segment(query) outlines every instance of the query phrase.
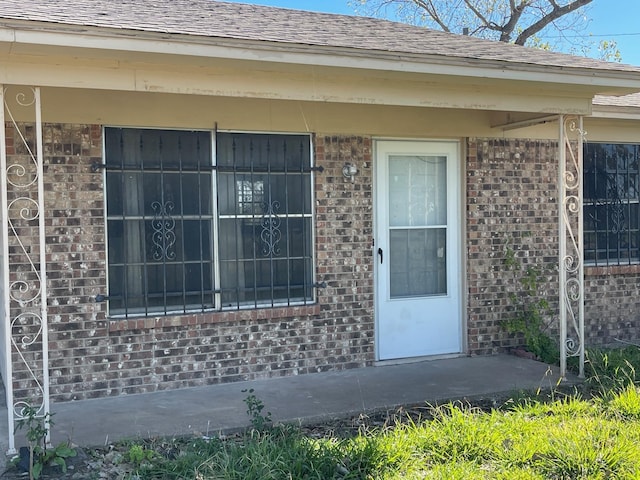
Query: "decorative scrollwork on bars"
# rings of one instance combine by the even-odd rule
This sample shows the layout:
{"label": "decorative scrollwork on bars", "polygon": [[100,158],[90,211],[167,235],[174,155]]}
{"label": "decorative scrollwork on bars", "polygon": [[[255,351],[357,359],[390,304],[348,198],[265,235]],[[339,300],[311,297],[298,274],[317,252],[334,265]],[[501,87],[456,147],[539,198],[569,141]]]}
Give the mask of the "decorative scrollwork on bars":
{"label": "decorative scrollwork on bars", "polygon": [[623,200],[624,194],[621,193],[614,175],[606,175],[607,181],[607,190],[610,201],[605,203],[609,212],[609,228],[612,233],[617,235],[625,233],[627,230],[628,220],[625,214],[626,209]]}
{"label": "decorative scrollwork on bars", "polygon": [[[29,272],[22,272],[23,276],[34,278],[31,283],[22,279],[12,281],[9,286],[9,293],[12,300],[18,303],[21,307],[25,307],[34,302],[40,297],[41,291],[41,280],[39,271],[35,264],[29,249],[25,246],[19,233],[16,223],[21,221],[26,223],[34,221],[38,219],[40,212],[40,208],[38,202],[32,198],[24,196],[19,196],[8,203],[8,220],[9,228],[14,240],[18,245],[22,256],[29,265]],[[24,185],[11,184],[16,188],[16,192],[32,185],[32,182]],[[13,166],[6,166],[8,171]],[[17,125],[14,125],[14,129],[18,129]]]}
{"label": "decorative scrollwork on bars", "polygon": [[177,257],[173,248],[176,242],[175,228],[176,224],[175,219],[170,215],[174,208],[174,203],[169,201],[163,204],[155,200],[151,205],[155,215],[152,223],[153,233],[152,237],[153,245],[152,251],[154,260],[158,261],[165,260],[173,260]]}
{"label": "decorative scrollwork on bars", "polygon": [[16,219],[27,221],[38,220],[40,209],[37,201],[29,197],[18,197],[10,202],[8,205],[9,212],[17,210]]}
{"label": "decorative scrollwork on bars", "polygon": [[[28,188],[36,185],[38,180],[37,157],[31,145],[18,125],[6,100],[8,97],[5,95],[4,107],[13,126],[22,144],[27,152],[27,159],[21,158],[16,156],[14,162],[21,162],[7,165],[6,174],[6,180],[9,185],[18,188]],[[29,96],[23,92],[19,92],[15,96],[16,103],[21,107],[29,107],[34,106],[36,99],[35,89],[31,88]],[[25,166],[25,162],[30,163]]]}
{"label": "decorative scrollwork on bars", "polygon": [[[28,396],[33,401],[39,400],[39,405],[37,409],[39,413],[44,410],[45,406],[44,401],[45,394],[43,386],[30,361],[29,361],[24,353],[34,346],[39,349],[38,343],[41,339],[43,330],[43,325],[42,318],[37,313],[31,312],[25,312],[16,316],[11,323],[11,342],[13,347],[13,351],[19,356],[20,362],[29,374],[33,386],[29,390],[36,391]],[[33,407],[33,404],[24,400],[18,400],[13,403],[14,416],[18,419],[23,418],[23,412],[25,407]]]}
{"label": "decorative scrollwork on bars", "polygon": [[570,337],[565,340],[566,351],[568,356],[577,356],[581,353],[580,352],[581,349],[579,341],[578,343],[575,338]]}
{"label": "decorative scrollwork on bars", "polygon": [[[14,417],[19,420],[27,418],[26,411],[35,407],[31,404],[25,401],[18,401],[13,404],[13,409]],[[45,412],[45,408],[44,401],[37,406],[36,411],[36,416],[44,416]]]}
{"label": "decorative scrollwork on bars", "polygon": [[565,298],[565,303],[570,321],[569,323],[576,337],[568,336],[565,342],[568,356],[575,356],[579,355],[581,347],[581,342],[577,341],[576,338],[580,339],[579,330],[579,324],[576,313],[576,309],[573,307],[575,303],[581,300],[581,290],[580,286],[581,280],[575,276],[567,279],[566,283]]}
{"label": "decorative scrollwork on bars", "polygon": [[[28,347],[34,345],[42,332],[42,320],[37,313],[29,312],[24,312],[15,317],[11,323],[12,334],[12,339],[16,347],[18,347],[23,350]],[[28,321],[31,319],[36,319],[30,327]],[[15,340],[17,336],[20,338],[19,342]]]}
{"label": "decorative scrollwork on bars", "polygon": [[580,320],[583,298],[583,281],[582,277],[583,255],[581,244],[582,200],[582,143],[586,132],[578,127],[576,118],[565,118],[564,135],[562,146],[566,154],[565,171],[561,172],[564,179],[562,205],[562,213],[566,235],[565,254],[561,261],[561,266],[564,270],[564,286],[560,289],[564,292],[560,308],[564,308],[566,313],[566,336],[564,340],[567,356],[580,356],[584,348]]}
{"label": "decorative scrollwork on bars", "polygon": [[[26,407],[35,408],[38,415],[43,416],[48,407],[48,394],[46,324],[45,282],[43,225],[41,216],[43,211],[42,184],[42,127],[40,117],[39,88],[30,88],[13,96],[7,95],[9,89],[5,87],[3,107],[15,137],[15,150],[8,156],[3,177],[6,184],[8,201],[6,214],[9,233],[9,245],[13,247],[6,265],[10,268],[9,299],[10,322],[8,331],[13,359],[13,370],[21,373],[16,379],[4,379],[15,384],[8,388],[10,392],[9,405],[15,419],[23,419]],[[11,108],[33,108],[35,122],[17,123]],[[13,104],[9,105],[8,98],[15,98]]]}
{"label": "decorative scrollwork on bars", "polygon": [[17,280],[10,283],[9,290],[10,299],[22,306],[35,301],[40,296],[39,276],[35,286],[24,280]]}
{"label": "decorative scrollwork on bars", "polygon": [[275,256],[279,255],[281,251],[279,245],[282,235],[280,230],[281,220],[277,213],[280,207],[279,201],[275,201],[270,204],[266,202],[263,206],[264,212],[261,223],[262,229],[260,236],[263,244],[262,247],[262,252],[264,256]]}
{"label": "decorative scrollwork on bars", "polygon": [[20,92],[16,94],[16,102],[22,107],[29,107],[34,106],[36,101],[35,90],[34,88],[30,88],[31,92],[28,98],[24,92]]}

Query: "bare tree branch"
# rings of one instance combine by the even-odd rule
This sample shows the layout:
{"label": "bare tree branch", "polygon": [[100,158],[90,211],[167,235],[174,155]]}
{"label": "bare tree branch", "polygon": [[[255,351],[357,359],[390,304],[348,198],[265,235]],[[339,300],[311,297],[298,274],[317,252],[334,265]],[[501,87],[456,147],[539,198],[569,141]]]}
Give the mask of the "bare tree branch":
{"label": "bare tree branch", "polygon": [[584,35],[584,30],[589,24],[588,16],[579,14],[578,10],[593,2],[593,0],[346,0],[358,13],[371,14],[380,17],[390,17],[409,23],[439,29],[448,32],[461,33],[466,30],[470,35],[493,40],[497,40],[542,48],[561,48],[572,53],[582,52],[582,54],[593,53],[595,43]]}
{"label": "bare tree branch", "polygon": [[511,15],[508,21],[502,26],[501,32],[500,41],[505,42],[510,42],[512,34],[515,28],[520,20],[525,9],[529,3],[527,0],[523,0],[518,4],[516,6],[515,0],[510,0],[511,11]]}
{"label": "bare tree branch", "polygon": [[442,30],[446,32],[450,32],[448,24],[442,20],[436,8],[431,0],[412,0],[417,6],[425,10],[432,19],[439,25]]}
{"label": "bare tree branch", "polygon": [[470,0],[464,0],[464,2],[467,6],[481,21],[484,26],[493,30],[497,30],[500,28],[494,23],[489,21],[473,4]]}
{"label": "bare tree branch", "polygon": [[549,0],[549,2],[553,7],[552,11],[525,29],[519,34],[514,43],[520,45],[524,45],[529,38],[539,32],[551,23],[559,18],[580,8],[592,2],[594,0],[576,0],[564,6],[560,6],[553,0]]}

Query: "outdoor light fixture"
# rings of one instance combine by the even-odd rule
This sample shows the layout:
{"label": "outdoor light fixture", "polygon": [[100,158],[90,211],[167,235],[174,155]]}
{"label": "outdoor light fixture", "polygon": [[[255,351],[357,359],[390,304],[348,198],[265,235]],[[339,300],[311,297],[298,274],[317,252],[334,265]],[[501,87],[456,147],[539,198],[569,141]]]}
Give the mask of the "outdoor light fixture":
{"label": "outdoor light fixture", "polygon": [[346,163],[343,167],[342,171],[343,175],[346,179],[350,179],[350,180],[353,184],[355,180],[355,176],[357,173],[357,168],[355,164],[350,163]]}

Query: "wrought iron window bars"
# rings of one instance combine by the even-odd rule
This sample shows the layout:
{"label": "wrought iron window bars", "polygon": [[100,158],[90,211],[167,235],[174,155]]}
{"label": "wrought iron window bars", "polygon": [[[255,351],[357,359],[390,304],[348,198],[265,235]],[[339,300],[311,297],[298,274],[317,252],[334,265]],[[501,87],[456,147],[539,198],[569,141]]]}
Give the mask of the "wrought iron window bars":
{"label": "wrought iron window bars", "polygon": [[627,144],[586,143],[585,148],[585,261],[593,265],[617,265],[634,264],[640,262],[640,146]]}
{"label": "wrought iron window bars", "polygon": [[205,132],[114,128],[108,127],[105,131],[105,163],[94,165],[94,170],[105,169],[107,197],[107,226],[109,261],[109,295],[97,295],[96,301],[109,301],[110,315],[123,317],[194,312],[224,308],[241,308],[311,303],[314,289],[321,285],[313,282],[313,247],[311,173],[322,168],[311,166],[310,136],[230,133]]}

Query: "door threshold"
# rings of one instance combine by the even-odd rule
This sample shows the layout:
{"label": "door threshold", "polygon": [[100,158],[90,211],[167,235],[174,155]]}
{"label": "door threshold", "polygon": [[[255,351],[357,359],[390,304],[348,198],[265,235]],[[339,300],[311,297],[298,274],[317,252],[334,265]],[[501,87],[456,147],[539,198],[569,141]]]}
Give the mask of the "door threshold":
{"label": "door threshold", "polygon": [[468,356],[467,354],[463,353],[453,353],[451,354],[447,354],[431,355],[405,358],[374,361],[373,366],[377,366],[400,365],[405,364],[439,360],[448,359],[458,358]]}

